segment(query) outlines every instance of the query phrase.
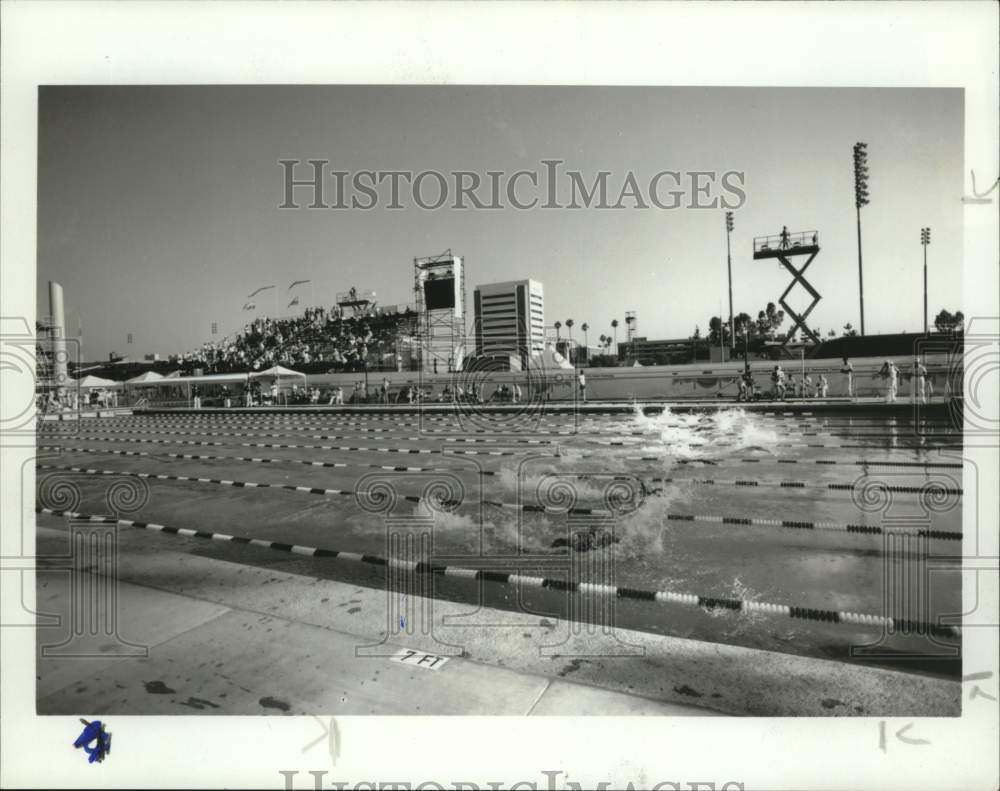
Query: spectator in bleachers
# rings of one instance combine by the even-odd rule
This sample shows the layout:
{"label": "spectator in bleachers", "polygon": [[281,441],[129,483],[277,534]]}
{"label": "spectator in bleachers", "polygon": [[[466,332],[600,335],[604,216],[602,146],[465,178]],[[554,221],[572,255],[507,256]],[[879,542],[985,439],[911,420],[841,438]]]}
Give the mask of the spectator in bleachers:
{"label": "spectator in bleachers", "polygon": [[337,310],[307,308],[302,316],[277,320],[260,316],[244,326],[242,332],[219,342],[207,342],[197,349],[176,357],[186,370],[201,368],[206,373],[252,370],[262,370],[277,364],[291,367],[323,361],[331,364],[330,370],[361,370],[365,367],[402,369],[402,358],[393,351],[401,337],[412,336],[416,331],[416,313],[410,309],[400,312],[373,311],[365,316],[342,317]]}

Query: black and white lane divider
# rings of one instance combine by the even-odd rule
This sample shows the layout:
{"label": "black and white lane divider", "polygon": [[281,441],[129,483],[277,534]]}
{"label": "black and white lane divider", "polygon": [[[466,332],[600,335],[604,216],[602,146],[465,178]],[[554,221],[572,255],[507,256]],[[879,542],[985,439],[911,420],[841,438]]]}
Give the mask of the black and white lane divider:
{"label": "black and white lane divider", "polygon": [[74,436],[72,439],[103,442],[201,446],[220,447],[246,447],[280,449],[302,449],[353,452],[371,452],[405,454],[428,454],[459,453],[467,455],[516,456],[518,451],[474,450],[455,451],[446,449],[400,448],[356,446],[344,446],[286,443],[225,442],[204,440],[177,440],[145,438],[120,438],[100,436]]}
{"label": "black and white lane divider", "polygon": [[422,467],[398,465],[384,465],[347,462],[334,462],[294,459],[212,455],[206,454],[184,454],[165,452],[153,452],[87,448],[52,445],[41,445],[38,449],[51,451],[141,457],[162,457],[191,460],[233,461],[253,463],[272,464],[288,463],[327,468],[353,468],[376,469],[400,472],[472,472],[489,476],[496,476],[496,471],[455,467]]}
{"label": "black and white lane divider", "polygon": [[[121,428],[101,427],[102,432],[112,434],[154,434],[212,436],[237,436],[276,437],[301,436],[302,432],[324,428],[342,430],[340,426],[316,424],[284,427],[282,431],[269,433],[256,431],[212,431],[193,426],[172,427],[168,424],[152,423]],[[582,430],[541,431],[544,436],[607,436],[656,437],[659,432],[647,431],[617,431],[612,428],[598,431]],[[406,434],[420,428],[420,424],[399,424],[390,428],[348,428],[349,433],[335,437],[327,436],[322,438],[349,438],[359,434]],[[423,428],[419,437],[404,437],[408,439],[424,438],[428,435],[433,436],[451,437],[458,433],[462,435],[496,435],[500,432],[483,429],[462,428],[460,432],[456,429],[429,429]],[[74,434],[75,428],[59,427],[41,429],[40,434]],[[540,433],[536,431],[508,431],[503,434],[515,436]],[[236,429],[241,426],[220,426],[226,428]],[[273,429],[282,427],[264,426]]]}
{"label": "black and white lane divider", "polygon": [[[109,418],[115,425],[154,425],[198,427],[235,425],[286,427],[311,426],[359,426],[370,425],[374,422],[386,423],[391,422],[393,426],[419,426],[428,424],[454,425],[464,420],[460,414],[444,417],[425,415],[418,420],[408,420],[399,415],[375,416],[354,416],[361,419],[342,418],[336,415],[314,416],[288,416],[284,417],[253,413],[244,415],[193,414],[188,416],[154,416],[138,415]],[[571,421],[530,418],[530,427],[572,425]]]}
{"label": "black and white lane divider", "polygon": [[[857,450],[896,449],[914,451],[943,450],[954,450],[963,448],[962,443],[940,443],[920,442],[916,444],[906,444],[900,441],[893,443],[883,440],[865,444],[811,443],[778,442],[769,444],[767,451],[778,448],[817,449],[846,449]],[[691,448],[696,449],[709,445],[713,448],[732,447],[739,446],[746,447],[746,443],[707,441],[688,443]],[[642,444],[641,441],[630,443],[615,441],[602,442],[591,441],[595,444],[626,447]]]}
{"label": "black and white lane divider", "polygon": [[[853,459],[847,460],[782,458],[774,457],[727,458],[723,459],[708,457],[674,458],[667,452],[659,455],[650,454],[639,456],[617,455],[616,459],[626,461],[635,461],[665,463],[683,465],[729,466],[735,464],[758,464],[767,465],[772,464],[799,465],[879,467],[913,468],[918,469],[962,469],[963,463]],[[606,460],[607,457],[601,454],[584,454],[579,458]]]}
{"label": "black and white lane divider", "polygon": [[891,484],[872,480],[860,485],[856,483],[829,483],[789,480],[718,479],[658,477],[647,479],[651,483],[682,485],[686,484],[742,488],[818,489],[828,491],[855,492],[863,489],[871,493],[882,491],[900,494],[917,494],[963,496],[963,489],[944,485],[932,480],[921,486],[911,486]]}
{"label": "black and white lane divider", "polygon": [[[805,459],[793,459],[769,457],[759,458],[731,458],[727,459],[695,458],[671,460],[677,464],[686,465],[703,464],[713,466],[717,465],[754,463],[763,464],[800,464],[804,466],[810,465],[878,467],[913,468],[918,470],[941,469],[960,469],[964,466],[960,463],[877,460],[858,459],[853,460]],[[625,457],[630,460],[655,461],[664,461],[663,457],[655,456],[645,457]]]}
{"label": "black and white lane divider", "polygon": [[[314,495],[339,496],[358,498],[368,496],[371,492],[290,484],[243,481],[196,476],[89,468],[67,465],[54,465],[38,463],[36,469],[79,473],[83,475],[132,477],[149,480],[173,481],[248,489],[273,489]],[[613,516],[612,510],[586,507],[561,508],[486,500],[482,500],[481,504],[503,509],[531,513],[544,513],[550,515],[562,515]],[[460,506],[477,506],[481,501],[460,501],[401,494],[398,499],[414,503],[430,503],[433,507],[451,510]]]}
{"label": "black and white lane divider", "polygon": [[[281,432],[200,431],[192,432],[181,432],[174,430],[137,428],[129,429],[110,429],[102,428],[102,433],[120,435],[143,435],[150,434],[186,437],[219,437],[294,438],[331,440],[364,439],[369,438],[356,432],[345,434],[308,434]],[[407,435],[408,432],[399,432],[392,429],[371,429],[366,431],[377,432],[383,435],[382,439],[389,439],[397,441],[425,441],[430,440],[441,442],[494,443],[501,442],[515,444],[552,444],[553,440],[549,439],[509,438],[472,438],[433,434],[427,435]],[[74,436],[68,431],[68,436]]]}
{"label": "black and white lane divider", "polygon": [[895,526],[888,531],[879,525],[853,524],[776,519],[766,519],[749,517],[715,516],[675,514],[667,514],[665,518],[669,521],[696,522],[748,527],[764,527],[800,530],[833,531],[859,535],[883,535],[890,532],[899,533],[904,532],[910,535],[942,540],[962,541],[962,532],[918,528],[912,530]]}
{"label": "black and white lane divider", "polygon": [[751,600],[708,596],[672,591],[658,591],[549,578],[415,561],[408,561],[368,554],[356,553],[176,527],[150,522],[37,507],[36,513],[92,522],[113,524],[180,536],[255,546],[277,551],[319,558],[330,558],[407,571],[416,574],[433,574],[488,581],[493,583],[607,597],[625,600],[696,607],[708,611],[721,610],[744,616],[760,614],[855,627],[876,628],[946,637],[957,637],[961,635],[960,627],[924,621],[897,619],[882,615],[795,606]]}

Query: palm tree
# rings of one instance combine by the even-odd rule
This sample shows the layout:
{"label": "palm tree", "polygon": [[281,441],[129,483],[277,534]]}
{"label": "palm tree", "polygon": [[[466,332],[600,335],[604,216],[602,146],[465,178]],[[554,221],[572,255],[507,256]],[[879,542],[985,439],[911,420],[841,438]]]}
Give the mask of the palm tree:
{"label": "palm tree", "polygon": [[557,334],[557,347],[560,337],[560,330],[562,326],[561,322],[557,320],[554,324],[555,329]]}
{"label": "palm tree", "polygon": [[617,329],[619,325],[618,319],[613,319],[611,323],[614,333],[614,344],[616,352],[616,357],[618,350],[617,333]]}
{"label": "palm tree", "polygon": [[571,363],[575,363],[575,357],[578,356],[574,354],[574,345],[572,335],[572,328],[575,324],[574,319],[570,318],[566,320],[565,325],[568,331],[569,340],[568,353],[568,358]]}
{"label": "palm tree", "polygon": [[589,324],[585,322],[581,325],[581,328],[584,333],[585,338],[584,351],[584,356],[585,360],[589,360],[589,342],[587,333],[589,329]]}

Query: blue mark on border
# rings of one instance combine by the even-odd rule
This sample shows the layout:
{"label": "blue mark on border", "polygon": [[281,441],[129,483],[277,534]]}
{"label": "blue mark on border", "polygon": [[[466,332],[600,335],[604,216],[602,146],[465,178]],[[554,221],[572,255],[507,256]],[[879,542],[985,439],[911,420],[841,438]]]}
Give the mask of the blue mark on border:
{"label": "blue mark on border", "polygon": [[88,756],[88,763],[101,762],[111,751],[111,735],[100,720],[88,721],[82,718],[80,720],[85,726],[80,735],[73,744],[74,748],[82,747]]}

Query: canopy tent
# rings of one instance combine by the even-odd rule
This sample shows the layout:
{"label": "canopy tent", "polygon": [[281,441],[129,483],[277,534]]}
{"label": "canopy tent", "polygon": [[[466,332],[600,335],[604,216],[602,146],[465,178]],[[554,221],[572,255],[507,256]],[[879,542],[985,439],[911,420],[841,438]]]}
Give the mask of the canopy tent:
{"label": "canopy tent", "polygon": [[304,381],[306,378],[306,374],[292,370],[279,365],[276,365],[268,369],[250,374],[250,379],[279,379],[284,378],[301,377]]}
{"label": "canopy tent", "polygon": [[118,388],[122,386],[121,382],[111,380],[102,378],[95,375],[89,375],[75,382],[79,388],[84,389],[109,388],[109,389]]}
{"label": "canopy tent", "polygon": [[147,371],[126,381],[126,384],[133,385],[150,384],[162,380],[163,376],[153,371]]}
{"label": "canopy tent", "polygon": [[551,343],[545,343],[543,351],[538,351],[533,354],[529,365],[534,368],[539,368],[543,370],[572,370],[574,366],[567,360],[565,356],[558,352]]}

